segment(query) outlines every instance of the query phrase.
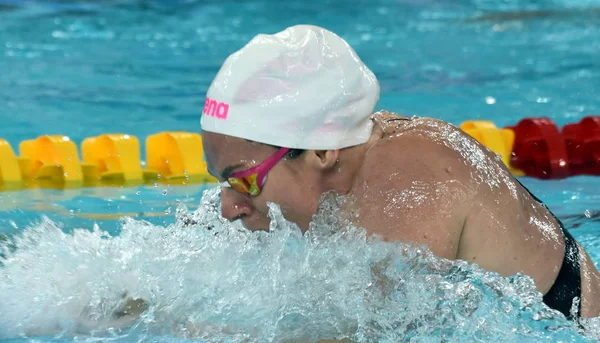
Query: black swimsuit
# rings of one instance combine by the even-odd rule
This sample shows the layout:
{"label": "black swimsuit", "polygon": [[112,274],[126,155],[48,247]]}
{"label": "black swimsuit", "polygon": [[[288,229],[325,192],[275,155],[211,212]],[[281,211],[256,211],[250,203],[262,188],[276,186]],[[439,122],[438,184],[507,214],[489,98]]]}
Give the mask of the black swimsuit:
{"label": "black swimsuit", "polygon": [[[563,227],[561,222],[561,227],[565,243],[565,253],[560,271],[552,287],[543,298],[545,304],[552,308],[561,312],[569,319],[574,319],[570,313],[574,297],[580,297],[581,293],[581,282],[580,267],[579,250],[576,241],[567,230]],[[581,300],[577,310],[577,317],[580,317],[581,307]]]}
{"label": "black swimsuit", "polygon": [[[577,317],[581,316],[581,278],[579,249],[576,241],[564,226],[560,220],[553,215],[555,219],[559,224],[563,235],[565,248],[563,261],[558,275],[551,289],[544,295],[543,300],[546,305],[563,313],[569,319],[575,319],[570,313],[573,301],[576,297],[580,299],[577,311]],[[542,204],[542,202],[517,180],[526,191],[537,201]]]}

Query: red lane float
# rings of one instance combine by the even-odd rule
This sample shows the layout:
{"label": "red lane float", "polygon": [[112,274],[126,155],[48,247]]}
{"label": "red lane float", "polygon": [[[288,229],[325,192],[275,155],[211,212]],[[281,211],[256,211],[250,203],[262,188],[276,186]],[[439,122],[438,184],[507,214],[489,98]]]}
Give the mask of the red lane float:
{"label": "red lane float", "polygon": [[562,134],[564,138],[570,166],[573,175],[600,175],[600,116],[591,116],[583,118],[579,123],[568,124],[563,127]]}
{"label": "red lane float", "polygon": [[527,118],[520,121],[515,127],[507,127],[515,132],[515,139],[510,163],[513,167],[522,171],[528,176],[544,179],[559,178],[565,178],[571,175],[568,161],[568,156],[565,144],[564,139],[556,125],[548,118]]}

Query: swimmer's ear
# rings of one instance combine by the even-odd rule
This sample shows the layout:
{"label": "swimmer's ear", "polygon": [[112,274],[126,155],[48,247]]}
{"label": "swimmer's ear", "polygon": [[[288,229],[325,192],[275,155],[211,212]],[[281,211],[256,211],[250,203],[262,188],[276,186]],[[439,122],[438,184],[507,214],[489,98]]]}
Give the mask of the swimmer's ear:
{"label": "swimmer's ear", "polygon": [[313,166],[319,169],[328,169],[333,168],[336,164],[339,158],[339,150],[313,150],[309,151],[308,162]]}

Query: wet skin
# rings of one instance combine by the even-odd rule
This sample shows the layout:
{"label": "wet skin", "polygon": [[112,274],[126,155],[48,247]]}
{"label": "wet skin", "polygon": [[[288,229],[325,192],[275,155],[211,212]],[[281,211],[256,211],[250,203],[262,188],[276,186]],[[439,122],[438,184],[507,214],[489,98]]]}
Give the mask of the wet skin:
{"label": "wet skin", "polygon": [[[385,111],[374,114],[375,127],[370,140],[362,145],[341,150],[307,151],[297,159],[280,161],[271,171],[260,196],[252,197],[238,193],[230,188],[222,188],[222,215],[230,220],[240,220],[251,230],[268,229],[269,222],[267,201],[279,204],[286,219],[298,224],[302,230],[307,230],[323,193],[332,190],[347,197],[342,215],[347,216],[356,225],[389,241],[400,241],[426,246],[435,254],[446,259],[461,259],[506,276],[522,273],[533,278],[539,291],[544,294],[552,287],[562,264],[565,247],[559,224],[545,206],[537,202],[514,178],[496,155],[458,128],[446,122],[429,118],[414,118],[407,120]],[[273,147],[215,133],[202,132],[203,144],[210,172],[222,182],[230,171],[243,170],[262,162],[276,151]],[[581,248],[582,316],[593,317],[600,315],[600,276],[586,252]]]}

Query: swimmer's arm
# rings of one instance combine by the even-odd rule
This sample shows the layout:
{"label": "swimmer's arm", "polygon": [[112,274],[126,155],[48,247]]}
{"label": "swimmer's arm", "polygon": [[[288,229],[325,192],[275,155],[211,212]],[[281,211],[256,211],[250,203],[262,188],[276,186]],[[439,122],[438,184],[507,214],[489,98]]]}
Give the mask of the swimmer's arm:
{"label": "swimmer's arm", "polygon": [[450,259],[456,259],[463,228],[474,198],[474,188],[470,183],[471,171],[460,154],[445,145],[435,142],[423,134],[406,133],[400,136],[388,138],[378,142],[369,151],[354,194],[360,206],[357,225],[366,228],[371,234],[378,234],[388,241],[402,241],[419,245],[427,245],[435,255]]}

